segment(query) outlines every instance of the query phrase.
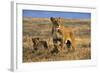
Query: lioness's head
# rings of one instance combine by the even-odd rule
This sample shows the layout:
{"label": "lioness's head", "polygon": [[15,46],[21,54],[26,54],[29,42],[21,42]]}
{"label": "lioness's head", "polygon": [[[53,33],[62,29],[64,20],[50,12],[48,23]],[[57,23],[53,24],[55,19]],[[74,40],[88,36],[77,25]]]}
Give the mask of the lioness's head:
{"label": "lioness's head", "polygon": [[60,17],[56,18],[52,17],[50,19],[53,24],[54,27],[59,28],[61,24],[61,18]]}

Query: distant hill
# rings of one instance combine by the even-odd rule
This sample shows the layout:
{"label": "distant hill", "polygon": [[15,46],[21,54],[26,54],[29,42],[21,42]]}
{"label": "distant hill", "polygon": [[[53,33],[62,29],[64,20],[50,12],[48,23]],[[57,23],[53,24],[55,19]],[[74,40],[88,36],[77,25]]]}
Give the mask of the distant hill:
{"label": "distant hill", "polygon": [[[37,18],[27,17],[23,17],[23,22],[30,24],[35,24],[33,23],[38,24],[38,23],[41,24],[39,23],[44,24],[51,24],[50,18]],[[73,19],[65,18],[67,19],[63,18],[62,19],[62,23],[67,24],[72,24],[70,23],[77,24],[90,24],[90,21],[92,20],[88,19]]]}

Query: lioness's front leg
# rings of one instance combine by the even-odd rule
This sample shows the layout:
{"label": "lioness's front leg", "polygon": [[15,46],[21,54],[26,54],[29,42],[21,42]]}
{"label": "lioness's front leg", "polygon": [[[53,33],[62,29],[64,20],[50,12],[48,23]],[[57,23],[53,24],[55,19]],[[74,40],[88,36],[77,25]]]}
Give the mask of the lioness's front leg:
{"label": "lioness's front leg", "polygon": [[61,41],[61,51],[63,51],[65,49],[64,40],[63,38]]}

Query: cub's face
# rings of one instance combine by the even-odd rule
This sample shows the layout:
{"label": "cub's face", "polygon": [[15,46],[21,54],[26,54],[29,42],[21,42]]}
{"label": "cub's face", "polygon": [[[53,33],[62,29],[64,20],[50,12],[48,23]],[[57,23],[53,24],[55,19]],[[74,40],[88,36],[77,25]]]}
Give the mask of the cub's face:
{"label": "cub's face", "polygon": [[39,42],[39,38],[32,38],[32,41],[34,45],[37,45]]}

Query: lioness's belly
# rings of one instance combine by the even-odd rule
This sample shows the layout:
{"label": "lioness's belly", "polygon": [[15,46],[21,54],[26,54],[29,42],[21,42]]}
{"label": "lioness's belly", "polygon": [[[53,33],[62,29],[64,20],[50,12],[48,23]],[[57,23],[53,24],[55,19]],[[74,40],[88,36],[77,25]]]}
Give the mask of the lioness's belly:
{"label": "lioness's belly", "polygon": [[66,31],[61,32],[63,33],[63,41],[66,42],[67,40],[72,41],[70,33],[72,32]]}

